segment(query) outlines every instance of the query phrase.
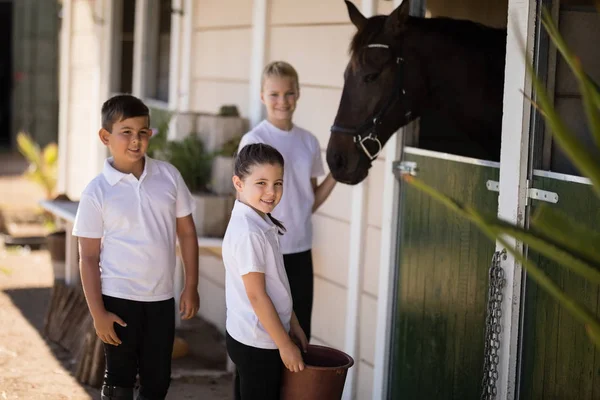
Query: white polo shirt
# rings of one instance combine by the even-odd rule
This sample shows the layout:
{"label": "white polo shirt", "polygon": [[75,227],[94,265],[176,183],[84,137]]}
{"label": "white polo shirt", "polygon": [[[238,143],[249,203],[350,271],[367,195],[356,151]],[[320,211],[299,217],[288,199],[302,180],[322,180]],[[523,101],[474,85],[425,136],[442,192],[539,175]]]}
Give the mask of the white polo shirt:
{"label": "white polo shirt", "polygon": [[254,209],[236,200],[229,224],[224,237],[222,250],[224,264],[226,271],[226,300],[227,310],[226,329],[230,336],[239,342],[252,347],[267,349],[277,349],[277,346],[258,319],[248,298],[243,281],[242,276],[252,272],[257,272],[265,274],[266,291],[274,306],[285,329],[289,332],[293,308],[290,288],[278,242],[279,237],[277,227],[270,221],[260,216]]}
{"label": "white polo shirt", "polygon": [[302,252],[312,248],[312,208],[314,204],[314,192],[310,180],[324,174],[320,145],[316,137],[308,131],[294,125],[290,131],[285,131],[276,127],[265,119],[251,131],[244,135],[239,145],[239,149],[250,143],[264,143],[272,146],[280,152],[284,159],[284,188],[282,198],[272,215],[283,223],[287,231],[280,239],[282,254],[289,254]]}
{"label": "white polo shirt", "polygon": [[178,170],[168,163],[146,157],[145,168],[139,180],[132,175],[119,172],[111,165],[112,157],[105,161],[103,172],[91,181],[82,193],[74,224],[73,235],[78,237],[93,238],[102,238],[100,258],[102,294],[109,296],[138,301],[160,301],[172,298],[174,294],[173,278],[176,259],[176,218],[184,217],[192,213],[195,205],[193,199]]}

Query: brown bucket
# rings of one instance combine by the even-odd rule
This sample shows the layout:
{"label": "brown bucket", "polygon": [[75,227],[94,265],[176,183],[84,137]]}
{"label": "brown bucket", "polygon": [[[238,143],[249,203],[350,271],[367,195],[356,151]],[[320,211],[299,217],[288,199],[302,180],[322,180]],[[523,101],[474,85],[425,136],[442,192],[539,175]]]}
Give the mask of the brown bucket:
{"label": "brown bucket", "polygon": [[348,369],[354,364],[354,360],[348,355],[341,351],[327,347],[315,345],[309,345],[307,353],[303,354],[305,365],[305,369],[301,372],[294,373],[284,368],[282,379],[281,396],[281,400],[334,400],[341,399]]}

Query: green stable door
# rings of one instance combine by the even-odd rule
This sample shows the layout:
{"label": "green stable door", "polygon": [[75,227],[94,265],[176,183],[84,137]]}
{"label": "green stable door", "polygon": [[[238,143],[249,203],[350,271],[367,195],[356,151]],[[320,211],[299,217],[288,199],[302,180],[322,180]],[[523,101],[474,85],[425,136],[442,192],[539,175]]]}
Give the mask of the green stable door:
{"label": "green stable door", "polygon": [[[466,400],[479,398],[482,379],[486,306],[488,287],[488,270],[496,245],[482,234],[475,226],[409,185],[401,185],[398,264],[394,312],[394,329],[392,338],[391,399]],[[499,170],[496,163],[463,158],[406,147],[403,162],[416,163],[419,179],[457,200],[493,215],[497,215],[498,193],[487,189],[486,182],[499,180]]]}
{"label": "green stable door", "polygon": [[[600,352],[596,350],[588,338],[583,324],[574,318],[555,300],[535,284],[531,279],[527,279],[525,288],[522,348],[520,400],[554,399],[561,400],[591,400],[600,399]],[[600,202],[594,194],[591,186],[580,178],[567,175],[547,173],[535,173],[532,188],[548,191],[558,195],[558,203],[548,205],[554,207],[570,216],[576,221],[598,230],[600,223]],[[577,275],[537,254],[530,253],[529,257],[563,290],[599,317],[600,292],[598,285],[588,283]],[[534,199],[531,204],[534,210],[541,203]]]}
{"label": "green stable door", "polygon": [[[410,185],[402,185],[399,218],[399,240],[393,323],[390,399],[467,400],[480,398],[482,376],[485,323],[489,268],[496,245],[482,234],[478,228]],[[517,398],[523,400],[600,400],[600,352],[595,349],[586,334],[585,327],[531,280],[526,278],[523,286],[519,369]],[[499,181],[499,169],[495,163],[467,159],[406,147],[403,166],[416,166],[418,178],[456,200],[492,215],[497,215],[498,193],[487,189],[487,181]],[[585,179],[559,174],[536,172],[532,188],[558,194],[558,202],[550,205],[568,214],[575,220],[596,228],[600,225],[600,202]],[[533,252],[529,252],[529,256],[567,293],[600,317],[600,288]],[[530,199],[532,211],[541,204],[539,200]]]}

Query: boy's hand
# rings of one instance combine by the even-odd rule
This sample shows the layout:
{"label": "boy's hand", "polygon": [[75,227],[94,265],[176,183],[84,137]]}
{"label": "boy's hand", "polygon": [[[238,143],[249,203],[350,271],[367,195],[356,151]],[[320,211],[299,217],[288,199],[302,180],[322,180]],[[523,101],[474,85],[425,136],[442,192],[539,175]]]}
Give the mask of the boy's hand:
{"label": "boy's hand", "polygon": [[188,287],[186,286],[181,295],[179,309],[181,318],[185,320],[190,319],[198,312],[199,308],[199,296],[196,287]]}
{"label": "boy's hand", "polygon": [[302,350],[306,353],[308,349],[308,341],[305,334],[303,330],[299,324],[296,319],[292,319],[290,327],[290,336]]}
{"label": "boy's hand", "polygon": [[94,322],[94,326],[97,334],[100,339],[105,343],[116,346],[120,345],[122,342],[118,337],[114,329],[114,322],[124,327],[128,326],[121,318],[114,314],[110,312],[105,312],[93,318]]}
{"label": "boy's hand", "polygon": [[298,372],[303,371],[305,366],[299,348],[295,345],[293,341],[289,340],[286,345],[279,349],[281,358],[286,368],[292,372]]}

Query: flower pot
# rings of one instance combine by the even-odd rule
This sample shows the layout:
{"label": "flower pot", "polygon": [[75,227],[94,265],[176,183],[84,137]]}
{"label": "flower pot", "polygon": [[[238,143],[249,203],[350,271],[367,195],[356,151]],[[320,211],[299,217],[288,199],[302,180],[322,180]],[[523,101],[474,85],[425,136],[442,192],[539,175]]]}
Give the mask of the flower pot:
{"label": "flower pot", "polygon": [[284,368],[282,379],[281,394],[281,400],[306,400],[323,399],[332,400],[341,399],[348,369],[354,364],[354,360],[348,355],[338,350],[323,346],[313,345],[309,345],[307,353],[303,354],[305,365],[305,369],[300,372],[294,373]]}
{"label": "flower pot", "polygon": [[222,238],[225,233],[235,199],[232,195],[218,195],[211,193],[193,193],[192,195],[196,202],[196,209],[193,215],[194,222],[196,227],[197,235],[203,237],[213,237]]}
{"label": "flower pot", "polygon": [[218,151],[229,140],[242,135],[248,130],[248,121],[243,118],[232,116],[223,116],[208,114],[201,114],[197,117],[196,126],[196,133],[201,139],[205,147],[208,152]]}
{"label": "flower pot", "polygon": [[230,195],[236,193],[232,182],[232,178],[234,170],[234,157],[216,156],[213,160],[211,172],[211,188],[214,193],[221,195]]}
{"label": "flower pot", "polygon": [[65,252],[66,248],[66,231],[58,231],[47,235],[46,239],[46,243],[51,259],[53,270],[55,280],[65,280],[65,262],[66,256]]}

